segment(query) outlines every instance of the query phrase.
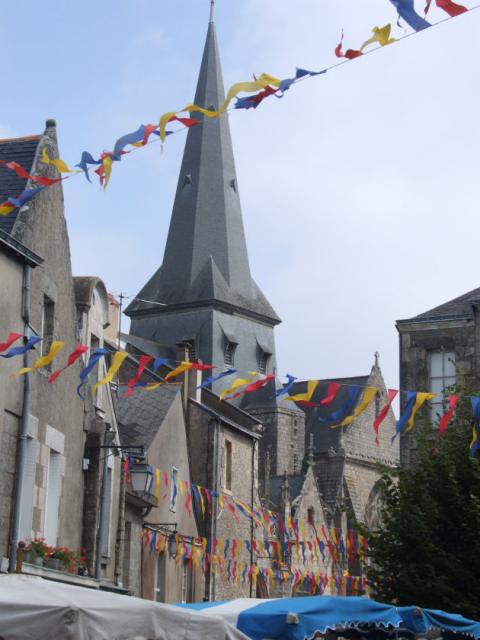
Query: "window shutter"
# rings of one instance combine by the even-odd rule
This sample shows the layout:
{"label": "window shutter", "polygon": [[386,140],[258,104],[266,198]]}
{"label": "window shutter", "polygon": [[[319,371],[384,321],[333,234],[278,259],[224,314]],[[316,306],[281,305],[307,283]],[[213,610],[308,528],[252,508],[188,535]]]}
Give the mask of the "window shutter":
{"label": "window shutter", "polygon": [[33,503],[36,469],[36,464],[39,446],[39,442],[29,437],[26,442],[25,459],[24,478],[20,500],[20,511],[19,534],[19,540],[25,540],[30,539],[32,535],[32,525]]}

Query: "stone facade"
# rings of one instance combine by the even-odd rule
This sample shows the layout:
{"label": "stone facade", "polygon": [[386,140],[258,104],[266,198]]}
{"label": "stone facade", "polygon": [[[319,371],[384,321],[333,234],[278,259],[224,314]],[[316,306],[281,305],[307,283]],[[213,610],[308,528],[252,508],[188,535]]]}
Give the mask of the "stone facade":
{"label": "stone facade", "polygon": [[[51,544],[60,544],[79,550],[82,542],[83,480],[82,461],[84,442],[84,416],[82,402],[72,391],[82,363],[76,363],[59,378],[54,385],[48,385],[47,379],[50,372],[43,370],[30,374],[30,397],[28,405],[27,476],[21,501],[22,516],[20,538],[46,536]],[[52,339],[63,340],[65,345],[62,355],[73,351],[77,343],[74,294],[71,274],[69,244],[64,215],[61,185],[57,184],[44,191],[18,212],[10,234],[13,239],[29,247],[45,259],[42,268],[33,270],[31,276],[29,309],[31,330],[44,338],[37,352],[29,355],[29,363],[48,347]],[[10,380],[10,374],[22,367],[21,358],[1,362],[2,388],[8,392],[0,398],[0,408],[2,412],[2,441],[12,440],[12,432],[18,427],[22,410],[24,379]],[[13,265],[2,264],[2,280],[14,295],[2,298],[9,303],[3,305],[0,321],[0,331],[3,336],[9,331],[16,330],[22,333],[24,329],[19,305],[22,293],[21,280],[18,272],[9,274]],[[40,168],[39,153],[44,147],[51,157],[58,157],[54,123],[49,121],[45,134],[38,139],[31,173],[37,173]],[[56,177],[55,168],[42,166],[41,171],[52,177]],[[1,478],[0,485],[11,486],[11,471],[7,478]],[[0,553],[6,556],[5,540]]]}
{"label": "stone facade", "polygon": [[[398,320],[396,324],[399,333],[400,355],[400,388],[407,390],[441,392],[441,388],[432,388],[431,354],[453,354],[448,356],[454,367],[454,376],[459,384],[475,389],[480,381],[480,288],[470,292],[410,319]],[[416,446],[415,434],[410,432],[401,435],[401,464],[408,465],[414,462]],[[419,415],[429,416],[429,410],[426,406]]]}
{"label": "stone facade", "polygon": [[[223,507],[220,501],[214,497],[211,514],[202,512],[200,505],[196,504],[200,535],[220,541],[220,546],[226,540],[238,539],[243,541],[243,547],[238,557],[238,562],[249,566],[256,561],[253,551],[249,551],[246,541],[251,545],[256,535],[252,522],[242,516],[235,518],[224,502],[230,498],[235,498],[250,506],[258,505],[258,442],[260,438],[257,421],[240,410],[221,402],[210,392],[205,392],[200,401],[190,398],[188,406],[188,438],[193,482],[212,489],[223,497]],[[250,584],[243,586],[240,579],[236,584],[228,580],[226,572],[228,562],[214,562],[205,584],[205,597],[210,600],[222,600],[255,595]]]}

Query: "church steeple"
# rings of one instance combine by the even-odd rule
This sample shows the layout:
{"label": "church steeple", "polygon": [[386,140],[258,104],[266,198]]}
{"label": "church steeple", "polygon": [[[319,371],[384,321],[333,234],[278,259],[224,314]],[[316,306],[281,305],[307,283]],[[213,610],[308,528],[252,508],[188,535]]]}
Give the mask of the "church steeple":
{"label": "church steeple", "polygon": [[[226,113],[217,118],[208,118],[196,112],[190,115],[201,122],[188,131],[162,267],[154,275],[138,297],[163,303],[169,308],[180,305],[184,308],[217,302],[276,325],[280,320],[252,278],[249,265],[228,117]],[[196,105],[215,110],[224,102],[225,96],[214,19],[214,2],[211,1],[209,23],[194,101]],[[128,315],[136,315],[152,307],[144,302],[133,302],[127,310]]]}

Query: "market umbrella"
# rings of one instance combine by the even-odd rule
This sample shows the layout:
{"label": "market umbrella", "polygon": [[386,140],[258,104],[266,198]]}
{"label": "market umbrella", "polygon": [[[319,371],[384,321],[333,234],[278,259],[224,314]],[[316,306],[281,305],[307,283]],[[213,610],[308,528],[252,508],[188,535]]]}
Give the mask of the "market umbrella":
{"label": "market umbrella", "polygon": [[239,599],[227,602],[182,605],[209,615],[213,613],[222,617],[240,630],[252,640],[310,640],[318,633],[324,633],[329,630],[348,637],[357,634],[374,639],[396,636],[405,637],[426,634],[434,628],[450,634],[480,638],[480,624],[456,614],[449,614],[445,612],[415,607],[397,607],[393,605],[380,603],[365,597],[314,596],[306,597],[259,600]]}
{"label": "market umbrella", "polygon": [[0,640],[181,640],[245,640],[245,636],[220,617],[205,615],[171,606],[124,595],[56,582],[32,576],[12,574],[0,576]]}

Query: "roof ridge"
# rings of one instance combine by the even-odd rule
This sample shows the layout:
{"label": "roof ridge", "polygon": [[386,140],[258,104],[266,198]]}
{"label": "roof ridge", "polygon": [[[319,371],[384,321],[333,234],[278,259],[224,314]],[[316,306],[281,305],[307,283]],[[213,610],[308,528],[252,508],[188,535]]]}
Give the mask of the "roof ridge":
{"label": "roof ridge", "polygon": [[2,138],[0,139],[0,143],[11,142],[27,141],[32,140],[40,140],[42,136],[41,134],[35,134],[37,135],[23,136],[12,138]]}

